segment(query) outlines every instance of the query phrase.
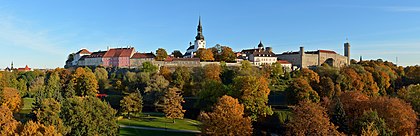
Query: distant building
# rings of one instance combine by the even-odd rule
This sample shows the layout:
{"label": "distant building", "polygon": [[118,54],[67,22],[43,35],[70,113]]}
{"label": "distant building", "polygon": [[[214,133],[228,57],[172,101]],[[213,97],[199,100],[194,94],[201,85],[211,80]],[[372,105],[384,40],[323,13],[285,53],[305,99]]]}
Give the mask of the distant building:
{"label": "distant building", "polygon": [[14,65],[12,61],[10,68],[8,67],[5,68],[4,71],[9,72],[17,71],[20,72],[25,72],[33,70],[27,66],[29,65],[27,65],[23,68],[14,68],[14,66],[12,65]]}
{"label": "distant building", "polygon": [[340,67],[345,66],[350,64],[350,45],[347,41],[344,45],[344,56],[338,54],[334,51],[326,50],[308,51],[304,51],[304,47],[300,47],[300,51],[298,52],[285,52],[281,54],[277,55],[278,59],[290,61],[294,67],[301,68],[310,68],[314,67],[319,66],[325,63],[331,66],[336,67]]}
{"label": "distant building", "polygon": [[73,55],[73,59],[71,65],[78,65],[78,63],[79,59],[83,57],[84,56],[92,54],[91,52],[90,52],[86,49],[82,49],[80,50]]}
{"label": "distant building", "polygon": [[130,66],[133,67],[139,67],[141,66],[143,62],[148,62],[146,61],[153,62],[154,60],[155,56],[156,57],[152,52],[150,53],[134,53],[134,54],[130,59]]}
{"label": "distant building", "polygon": [[292,63],[291,63],[286,60],[278,60],[277,63],[281,64],[283,68],[285,71],[290,72],[292,69],[293,71]]}
{"label": "distant building", "polygon": [[136,50],[132,47],[128,47],[130,48],[114,48],[110,49],[104,54],[102,58],[103,66],[106,67],[130,67],[130,58],[134,55],[135,51]]}
{"label": "distant building", "polygon": [[199,17],[199,22],[197,30],[197,37],[196,35],[194,43],[193,45],[190,41],[189,47],[187,49],[186,53],[184,54],[184,58],[193,58],[196,53],[199,49],[205,49],[206,47],[206,42],[205,40],[202,32],[201,17]]}
{"label": "distant building", "polygon": [[27,66],[29,65],[26,65],[25,68],[18,68],[17,71],[22,72],[32,71],[30,70],[32,69]]}
{"label": "distant building", "polygon": [[272,49],[273,48],[269,47],[264,48],[264,46],[260,40],[260,43],[258,44],[258,48],[250,49],[246,49],[241,51],[241,53],[237,53],[238,58],[237,61],[240,62],[242,58],[242,60],[248,60],[253,64],[257,66],[263,65],[264,64],[268,64],[270,65],[276,62],[277,60],[277,59],[276,55],[272,52]]}

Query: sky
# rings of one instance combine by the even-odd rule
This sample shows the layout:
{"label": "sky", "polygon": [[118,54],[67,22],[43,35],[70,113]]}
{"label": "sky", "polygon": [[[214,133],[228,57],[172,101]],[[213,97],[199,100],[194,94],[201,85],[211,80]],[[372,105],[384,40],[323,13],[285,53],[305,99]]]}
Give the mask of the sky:
{"label": "sky", "polygon": [[189,45],[195,38],[199,15],[202,19],[203,33],[209,48],[217,44],[229,46],[236,51],[256,47],[261,39],[265,46],[271,46],[274,52],[278,54],[286,51],[297,51],[301,45],[307,50],[328,49],[343,55],[343,44],[347,38],[351,45],[351,58],[358,60],[361,55],[365,59],[381,59],[393,62],[403,66],[420,64],[420,2],[413,0],[398,1],[394,0],[385,1],[379,0],[353,0],[349,1],[335,0],[302,0],[298,1],[274,0],[259,1],[251,0],[213,0],[209,1],[197,0],[168,0],[164,1],[122,0],[35,0],[29,1],[13,0],[0,0],[0,69],[6,68],[13,61],[15,67],[49,68],[63,67],[68,55],[83,48],[93,51],[105,50],[109,47],[135,47],[137,52],[155,52],[157,48],[165,48],[169,54],[174,50],[185,52]]}

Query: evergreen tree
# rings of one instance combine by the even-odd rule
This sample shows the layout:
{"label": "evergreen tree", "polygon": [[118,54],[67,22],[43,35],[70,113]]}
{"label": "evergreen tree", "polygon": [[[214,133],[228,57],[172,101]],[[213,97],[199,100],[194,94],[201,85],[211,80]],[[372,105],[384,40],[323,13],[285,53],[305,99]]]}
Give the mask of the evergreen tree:
{"label": "evergreen tree", "polygon": [[339,97],[336,97],[335,99],[336,101],[332,115],[331,122],[338,126],[338,131],[343,132],[347,134],[349,133],[348,127],[348,123],[347,118],[345,111],[343,107],[343,105]]}

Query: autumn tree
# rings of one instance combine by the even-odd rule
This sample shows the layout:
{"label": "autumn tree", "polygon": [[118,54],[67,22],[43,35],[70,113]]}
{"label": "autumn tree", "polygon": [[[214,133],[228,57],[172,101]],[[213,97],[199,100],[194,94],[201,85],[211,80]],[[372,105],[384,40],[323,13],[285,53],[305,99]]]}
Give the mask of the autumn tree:
{"label": "autumn tree", "polygon": [[73,72],[72,80],[74,80],[75,86],[75,91],[76,95],[81,96],[96,96],[96,95],[98,92],[98,83],[95,76],[91,70],[87,68],[87,69],[78,67],[74,73]]}
{"label": "autumn tree", "polygon": [[159,71],[159,74],[163,76],[163,78],[164,76],[166,80],[171,81],[172,81],[172,76],[171,78],[172,74],[172,73],[168,67],[164,66],[162,66]]}
{"label": "autumn tree", "polygon": [[221,68],[220,65],[216,64],[209,64],[204,66],[204,78],[208,79],[209,80],[221,81],[220,76],[221,72]]}
{"label": "autumn tree", "polygon": [[21,132],[20,133],[21,136],[44,136],[42,135],[49,136],[61,136],[62,134],[57,131],[54,126],[50,126],[42,124],[38,122],[28,121],[24,126]]}
{"label": "autumn tree", "polygon": [[201,61],[213,61],[215,60],[212,52],[211,49],[200,49],[197,51],[197,55],[195,55],[199,58],[200,58]]}
{"label": "autumn tree", "polygon": [[336,130],[337,128],[334,124],[330,122],[328,116],[327,116],[325,108],[324,108],[318,104],[306,101],[302,101],[295,107],[293,111],[294,115],[290,122],[288,123],[287,124],[287,135],[296,135],[300,136],[309,135],[342,135]]}
{"label": "autumn tree", "polygon": [[230,92],[231,95],[239,99],[241,103],[245,105],[245,111],[246,115],[250,116],[252,120],[256,121],[259,116],[266,117],[264,116],[271,115],[273,112],[271,108],[271,107],[267,105],[268,103],[268,96],[270,92],[270,90],[268,87],[268,82],[266,78],[262,76],[257,77],[253,76],[239,76],[234,79],[234,90]]}
{"label": "autumn tree", "polygon": [[180,93],[180,90],[177,88],[171,87],[173,88],[169,88],[165,95],[164,100],[164,105],[163,110],[165,114],[166,118],[172,119],[173,121],[173,123],[175,123],[175,119],[183,119],[185,111],[185,110],[182,109],[182,105],[181,104],[185,102],[183,98]]}
{"label": "autumn tree", "polygon": [[182,58],[183,56],[183,54],[178,50],[174,50],[172,53],[172,55],[176,58]]}
{"label": "autumn tree", "polygon": [[17,135],[18,129],[20,125],[20,122],[16,121],[13,117],[13,115],[12,111],[8,108],[9,107],[3,104],[0,104],[0,135],[8,136],[12,136]]}
{"label": "autumn tree", "polygon": [[288,89],[287,92],[288,97],[291,104],[296,104],[300,101],[311,101],[316,103],[320,101],[320,98],[317,92],[313,90],[311,86],[308,82],[308,81],[303,78],[297,78],[293,80],[292,83]]}
{"label": "autumn tree", "polygon": [[156,55],[155,60],[158,61],[164,61],[167,57],[168,55],[165,49],[161,48],[158,48],[156,51]]}
{"label": "autumn tree", "polygon": [[41,101],[41,105],[38,107],[34,107],[33,111],[32,111],[35,115],[35,119],[36,121],[45,125],[52,126],[54,126],[58,132],[65,135],[67,133],[68,129],[64,124],[61,118],[60,117],[61,108],[61,104],[54,99],[52,98],[46,98]]}
{"label": "autumn tree", "polygon": [[4,105],[6,106],[14,113],[18,112],[23,105],[21,97],[19,95],[19,91],[17,89],[11,88],[5,88],[2,90],[0,90],[0,105]]}
{"label": "autumn tree", "polygon": [[235,135],[248,136],[252,135],[252,126],[250,117],[245,117],[244,112],[244,106],[238,102],[238,100],[226,95],[221,97],[218,102],[214,107],[212,112],[202,112],[199,117],[199,119],[202,123],[201,130],[203,135]]}
{"label": "autumn tree", "polygon": [[121,109],[123,113],[127,113],[128,114],[128,118],[130,118],[130,113],[140,113],[142,111],[143,103],[142,97],[140,93],[141,92],[133,92],[123,98],[120,102]]}
{"label": "autumn tree", "polygon": [[232,48],[226,46],[222,46],[220,56],[220,61],[230,62],[234,62],[236,60],[236,56],[232,49]]}
{"label": "autumn tree", "polygon": [[61,112],[61,116],[65,125],[69,127],[70,129],[67,135],[98,135],[105,134],[114,136],[118,134],[118,126],[115,115],[116,115],[116,111],[110,107],[108,103],[102,101],[95,97],[88,96],[84,97],[75,97],[67,99],[67,101],[63,103],[62,111]]}

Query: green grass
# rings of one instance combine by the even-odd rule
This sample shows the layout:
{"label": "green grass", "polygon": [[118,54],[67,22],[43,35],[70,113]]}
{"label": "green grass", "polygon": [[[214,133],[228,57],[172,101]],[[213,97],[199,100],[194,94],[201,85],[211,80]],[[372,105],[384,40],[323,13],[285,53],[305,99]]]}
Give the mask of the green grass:
{"label": "green grass", "polygon": [[34,98],[24,98],[22,99],[24,104],[24,105],[21,110],[20,113],[25,114],[29,114],[31,112],[33,105],[33,104],[35,100]]}
{"label": "green grass", "polygon": [[122,119],[117,122],[120,124],[130,126],[150,127],[157,128],[165,128],[179,130],[200,130],[198,125],[202,124],[198,121],[189,119],[176,119],[174,124],[173,122],[172,124],[172,119],[168,119],[164,117],[160,114],[153,113],[152,115],[150,114],[144,114],[141,116],[136,118],[132,117],[129,121],[129,119]]}
{"label": "green grass", "polygon": [[144,130],[129,128],[120,128],[119,134],[121,135],[119,136],[193,136],[196,134],[190,133],[172,132],[159,131],[149,130]]}

